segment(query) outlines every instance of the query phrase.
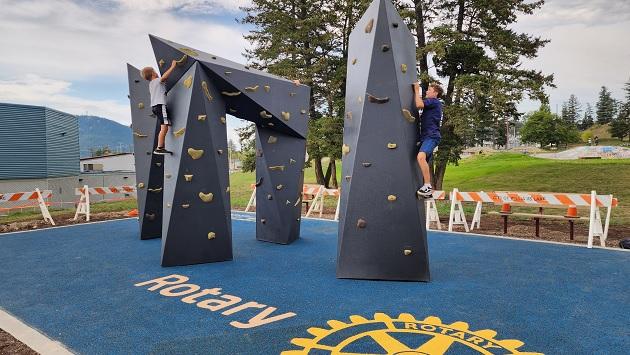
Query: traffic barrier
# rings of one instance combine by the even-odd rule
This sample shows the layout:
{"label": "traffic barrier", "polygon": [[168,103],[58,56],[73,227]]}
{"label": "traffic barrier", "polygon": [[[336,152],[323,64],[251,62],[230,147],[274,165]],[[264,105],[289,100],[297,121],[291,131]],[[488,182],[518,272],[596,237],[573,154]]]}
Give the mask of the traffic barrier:
{"label": "traffic barrier", "polygon": [[437,209],[436,200],[446,200],[446,191],[434,191],[431,198],[426,199],[425,204],[426,202],[426,230],[430,229],[431,223],[436,223],[438,230],[441,230],[441,223],[439,218],[439,214]]}
{"label": "traffic barrier", "polygon": [[[335,196],[338,200],[335,215],[335,220],[338,220],[340,201],[340,194],[338,189],[326,189],[323,185],[313,184],[303,184],[302,198],[301,202],[307,204],[308,208],[305,216],[310,217],[315,212],[319,212],[319,217],[322,218],[325,196]],[[251,183],[252,193],[244,212],[249,212],[251,208],[256,206],[256,185]]]}
{"label": "traffic barrier", "polygon": [[[509,215],[531,216],[536,220],[537,237],[539,233],[539,218],[558,218],[569,219],[572,236],[574,219],[589,219],[589,225],[588,248],[592,247],[594,237],[599,237],[601,246],[605,246],[610,221],[611,209],[617,206],[618,200],[611,195],[597,195],[595,190],[590,194],[568,193],[526,192],[510,192],[506,191],[496,192],[461,192],[455,188],[451,194],[452,202],[449,220],[449,231],[453,230],[451,225],[465,223],[465,217],[460,202],[477,202],[473,223],[479,226],[481,213],[481,207],[483,203],[492,203],[496,205],[502,205],[502,211],[498,213],[504,217],[504,233],[507,233],[507,219]],[[590,207],[589,218],[574,217],[569,215],[565,216],[542,215],[543,208],[567,208],[572,206],[576,207]],[[539,214],[519,213],[513,213],[510,208],[514,205],[518,206],[539,207]],[[600,208],[607,208],[606,223],[602,223]]]}
{"label": "traffic barrier", "polygon": [[75,188],[75,194],[80,196],[74,218],[75,222],[78,219],[79,215],[86,215],[86,221],[90,221],[90,195],[98,195],[121,194],[128,194],[137,192],[135,186],[100,187],[93,187],[91,188],[85,185],[81,188]]}
{"label": "traffic barrier", "polygon": [[[55,223],[51,216],[47,207],[51,204],[44,200],[52,197],[52,190],[45,190],[41,191],[37,187],[35,191],[0,194],[0,203],[7,202],[28,201],[37,200],[37,205],[40,209],[43,218],[47,223],[51,223],[54,227]],[[31,205],[27,206],[21,206],[18,208],[31,207],[35,207],[35,205]],[[17,207],[6,208],[8,209],[14,209]]]}

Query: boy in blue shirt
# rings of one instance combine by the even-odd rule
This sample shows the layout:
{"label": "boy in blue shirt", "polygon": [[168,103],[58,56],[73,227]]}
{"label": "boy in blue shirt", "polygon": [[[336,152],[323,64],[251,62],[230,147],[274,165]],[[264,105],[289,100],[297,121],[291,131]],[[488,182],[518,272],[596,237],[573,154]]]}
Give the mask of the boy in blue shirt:
{"label": "boy in blue shirt", "polygon": [[417,156],[417,161],[422,173],[424,183],[416,192],[417,196],[426,198],[431,197],[433,193],[430,170],[428,163],[435,149],[441,140],[440,123],[443,115],[442,110],[442,103],[439,99],[443,93],[442,87],[436,83],[431,83],[428,88],[425,99],[421,99],[421,90],[418,82],[413,84],[414,91],[415,103],[418,110],[422,110],[420,125],[420,147]]}

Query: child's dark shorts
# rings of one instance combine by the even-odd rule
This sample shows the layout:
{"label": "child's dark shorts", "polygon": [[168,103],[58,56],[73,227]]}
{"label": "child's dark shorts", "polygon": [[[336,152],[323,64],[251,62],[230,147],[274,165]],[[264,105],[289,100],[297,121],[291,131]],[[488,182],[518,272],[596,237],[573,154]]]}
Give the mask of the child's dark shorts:
{"label": "child's dark shorts", "polygon": [[159,104],[152,107],[152,113],[156,115],[157,119],[161,122],[162,125],[165,125],[172,126],[172,122],[168,114],[166,105]]}
{"label": "child's dark shorts", "polygon": [[436,147],[439,145],[441,138],[425,137],[421,138],[420,149],[419,147],[419,152],[423,152],[426,154],[426,158],[427,162],[430,160]]}

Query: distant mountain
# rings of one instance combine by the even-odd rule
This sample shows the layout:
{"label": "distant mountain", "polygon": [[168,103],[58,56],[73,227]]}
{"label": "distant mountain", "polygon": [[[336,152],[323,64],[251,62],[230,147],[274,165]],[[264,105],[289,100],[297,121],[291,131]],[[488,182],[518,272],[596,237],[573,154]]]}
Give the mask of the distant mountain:
{"label": "distant mountain", "polygon": [[80,157],[91,157],[91,152],[106,146],[110,148],[113,152],[133,152],[133,141],[131,128],[111,120],[105,118],[93,116],[83,116],[78,116],[80,149]]}

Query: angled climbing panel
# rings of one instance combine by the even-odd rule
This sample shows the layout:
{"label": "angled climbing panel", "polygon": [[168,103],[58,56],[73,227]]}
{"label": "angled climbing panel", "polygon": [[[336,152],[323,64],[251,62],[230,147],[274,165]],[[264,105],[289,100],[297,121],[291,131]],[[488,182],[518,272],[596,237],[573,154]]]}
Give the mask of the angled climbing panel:
{"label": "angled climbing panel", "polygon": [[160,128],[160,124],[151,110],[150,103],[149,82],[142,78],[140,70],[127,64],[130,100],[133,138],[137,188],[137,199],[139,215],[140,236],[142,240],[162,237],[162,202],[163,170],[164,156],[152,154],[157,142],[157,134]]}
{"label": "angled climbing panel", "polygon": [[337,278],[429,281],[429,273],[423,201],[417,200],[415,192],[420,181],[420,176],[415,157],[417,152],[417,111],[414,107],[412,84],[416,79],[415,60],[415,45],[412,35],[389,0],[374,0],[350,36],[346,97],[346,112],[344,132],[343,162],[338,249]]}

